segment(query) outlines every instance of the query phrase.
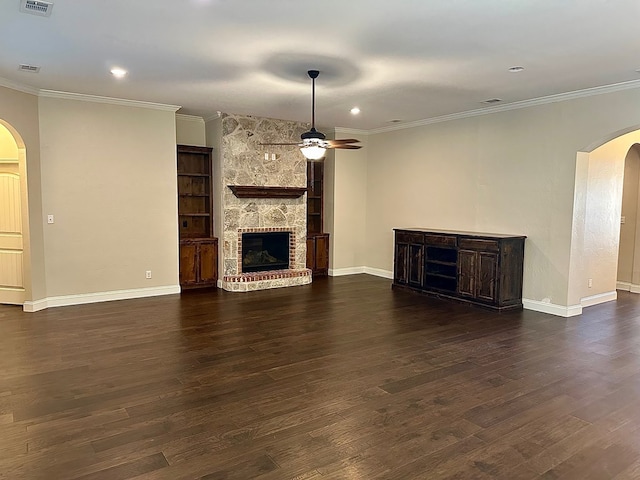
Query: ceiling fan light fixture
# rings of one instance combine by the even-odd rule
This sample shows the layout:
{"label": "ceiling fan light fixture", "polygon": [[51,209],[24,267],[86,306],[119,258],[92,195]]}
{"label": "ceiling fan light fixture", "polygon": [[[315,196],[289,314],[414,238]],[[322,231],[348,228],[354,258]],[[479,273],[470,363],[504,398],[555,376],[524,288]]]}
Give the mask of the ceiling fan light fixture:
{"label": "ceiling fan light fixture", "polygon": [[323,158],[326,152],[326,148],[322,142],[322,140],[312,139],[305,139],[301,145],[300,150],[304,157],[308,160],[319,160]]}
{"label": "ceiling fan light fixture", "polygon": [[308,76],[312,79],[311,126],[310,130],[301,134],[301,143],[260,143],[260,145],[297,145],[304,157],[308,160],[319,160],[324,157],[327,149],[361,149],[360,145],[352,145],[360,141],[356,139],[341,139],[327,140],[325,135],[321,132],[317,131],[315,127],[315,80],[318,76],[320,72],[317,70],[308,70]]}
{"label": "ceiling fan light fixture", "polygon": [[313,146],[301,147],[301,151],[304,156],[307,160],[319,160],[323,158],[327,149],[318,146],[312,145]]}

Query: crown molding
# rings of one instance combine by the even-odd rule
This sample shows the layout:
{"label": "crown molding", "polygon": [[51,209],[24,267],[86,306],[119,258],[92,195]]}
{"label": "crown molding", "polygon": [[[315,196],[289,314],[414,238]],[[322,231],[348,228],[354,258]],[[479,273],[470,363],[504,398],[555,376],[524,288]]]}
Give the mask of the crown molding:
{"label": "crown molding", "polygon": [[[335,133],[353,135],[368,135],[401,130],[461,119],[536,106],[632,89],[640,88],[640,79],[631,81],[579,90],[521,101],[472,110],[383,127],[368,130],[339,127],[335,127]],[[68,99],[125,106],[129,106],[177,112],[180,106],[83,94],[42,89],[20,84],[0,77],[0,86],[41,97]],[[182,114],[175,114],[183,120],[208,122],[221,118],[221,111],[206,118]]]}
{"label": "crown molding", "polygon": [[368,135],[372,132],[369,130],[358,129],[339,127],[335,127],[335,133],[338,133],[350,135]]}
{"label": "crown molding", "polygon": [[179,119],[183,121],[193,122],[200,123],[205,123],[205,121],[202,117],[191,115],[182,114],[176,113],[176,119]]}
{"label": "crown molding", "polygon": [[116,105],[152,109],[175,112],[182,107],[174,105],[169,105],[149,102],[116,98],[82,94],[49,90],[39,90],[39,97],[73,100]]}
{"label": "crown molding", "polygon": [[640,79],[631,81],[591,88],[527,100],[473,110],[400,124],[368,130],[368,134],[374,134],[400,130],[461,119],[536,106],[609,93],[638,88],[640,87]]}
{"label": "crown molding", "polygon": [[49,90],[45,89],[40,89],[16,83],[1,77],[0,78],[0,85],[8,88],[26,93],[35,95],[39,97],[56,98],[85,101],[118,105],[129,106],[176,112],[181,106],[169,105],[156,103],[99,96]]}
{"label": "crown molding", "polygon": [[37,96],[39,94],[40,90],[34,87],[19,84],[4,78],[0,77],[0,86],[19,91],[25,93],[35,95]]}

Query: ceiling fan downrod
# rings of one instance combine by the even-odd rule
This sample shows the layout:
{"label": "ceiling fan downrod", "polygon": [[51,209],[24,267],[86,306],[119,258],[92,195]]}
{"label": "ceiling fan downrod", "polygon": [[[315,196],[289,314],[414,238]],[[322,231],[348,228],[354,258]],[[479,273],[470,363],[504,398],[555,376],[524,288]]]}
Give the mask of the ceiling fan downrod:
{"label": "ceiling fan downrod", "polygon": [[309,70],[308,73],[307,71],[308,75],[312,80],[312,116],[311,131],[315,130],[315,80],[318,76],[320,72],[317,70]]}
{"label": "ceiling fan downrod", "polygon": [[315,129],[315,80],[318,76],[320,72],[317,70],[308,70],[308,75],[312,80],[312,118],[311,127],[310,131],[301,135],[302,140],[309,139],[314,139],[323,140],[327,137]]}

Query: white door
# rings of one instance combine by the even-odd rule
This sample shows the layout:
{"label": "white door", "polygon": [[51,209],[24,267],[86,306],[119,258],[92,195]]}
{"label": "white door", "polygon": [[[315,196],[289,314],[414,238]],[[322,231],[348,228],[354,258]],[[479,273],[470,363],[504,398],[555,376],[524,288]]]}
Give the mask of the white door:
{"label": "white door", "polygon": [[23,304],[25,300],[25,293],[23,279],[24,274],[23,257],[23,238],[20,181],[18,162],[0,162],[0,303],[17,304]]}

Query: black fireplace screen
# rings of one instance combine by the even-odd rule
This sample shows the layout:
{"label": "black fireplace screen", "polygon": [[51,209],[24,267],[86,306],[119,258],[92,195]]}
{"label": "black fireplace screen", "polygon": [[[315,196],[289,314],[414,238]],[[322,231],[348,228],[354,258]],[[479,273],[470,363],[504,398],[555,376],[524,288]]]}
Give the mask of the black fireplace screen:
{"label": "black fireplace screen", "polygon": [[244,273],[285,269],[289,269],[289,232],[264,232],[260,233],[242,233],[242,272]]}

